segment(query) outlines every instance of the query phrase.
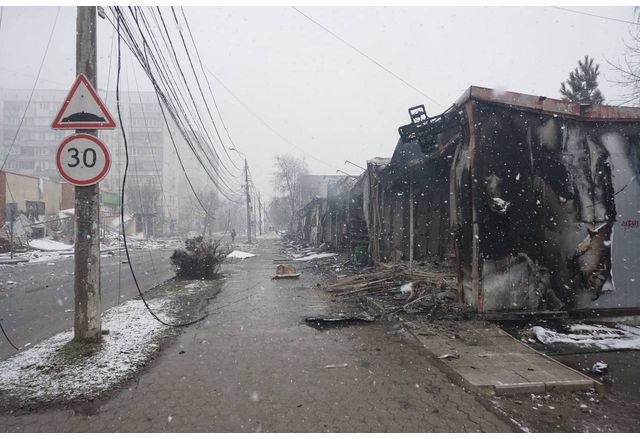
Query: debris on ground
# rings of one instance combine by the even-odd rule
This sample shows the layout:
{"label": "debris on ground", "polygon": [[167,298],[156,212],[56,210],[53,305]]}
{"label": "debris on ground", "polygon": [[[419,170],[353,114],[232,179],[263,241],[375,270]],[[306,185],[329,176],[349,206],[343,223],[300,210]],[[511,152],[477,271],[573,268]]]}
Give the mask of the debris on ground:
{"label": "debris on ground", "polygon": [[376,320],[376,317],[366,312],[361,311],[359,312],[354,312],[350,313],[340,312],[331,314],[305,317],[305,323],[309,326],[313,327],[316,329],[327,329],[331,327],[342,326],[366,322],[372,322]]}
{"label": "debris on ground", "polygon": [[556,330],[548,329],[541,326],[532,326],[531,332],[539,342],[546,346],[577,349],[592,350],[596,349],[601,351],[618,350],[640,350],[640,328],[623,324],[617,324],[612,327],[596,324],[588,324],[580,323]]}
{"label": "debris on ground", "polygon": [[66,244],[46,238],[40,239],[34,239],[29,241],[29,247],[35,250],[48,251],[56,251],[73,250],[74,246]]}
{"label": "debris on ground", "polygon": [[277,275],[272,276],[272,279],[299,279],[300,275],[300,273],[295,273],[291,274],[287,274]]}
{"label": "debris on ground", "polygon": [[591,372],[597,374],[602,375],[607,373],[608,371],[608,364],[602,361],[596,361],[598,362],[594,363],[590,369]]}
{"label": "debris on ground", "polygon": [[296,279],[300,277],[300,273],[296,273],[295,267],[288,265],[281,265],[276,266],[276,274],[271,279]]}
{"label": "debris on ground", "polygon": [[343,368],[344,368],[348,367],[348,363],[343,363],[339,364],[330,364],[323,367],[326,369]]}
{"label": "debris on ground", "polygon": [[293,259],[293,261],[300,262],[309,261],[318,259],[322,259],[339,256],[338,255],[337,253],[313,253],[306,256],[298,257]]}
{"label": "debris on ground", "polygon": [[456,277],[450,268],[442,264],[423,262],[410,269],[406,263],[387,265],[382,264],[374,270],[366,269],[357,274],[339,277],[336,282],[325,287],[325,291],[339,297],[364,299],[374,301],[378,308],[382,308],[386,312],[402,312],[408,314],[418,314],[432,318],[438,318],[459,320],[467,317],[471,311],[464,305],[459,303]]}
{"label": "debris on ground", "polygon": [[414,282],[418,283],[415,289],[415,295],[421,295],[432,289],[443,291],[449,289],[456,290],[456,277],[448,270],[434,269],[435,265],[427,267],[417,267],[410,271],[407,267],[402,264],[395,265],[381,265],[378,270],[339,278],[334,284],[328,286],[324,289],[339,296],[350,295],[365,295],[382,291],[393,293],[402,293],[410,295],[414,290]]}
{"label": "debris on ground", "polygon": [[444,354],[437,357],[440,359],[458,359],[459,357],[459,355],[457,354]]}
{"label": "debris on ground", "polygon": [[251,258],[257,256],[254,254],[237,250],[234,250],[225,257],[228,259],[246,259]]}

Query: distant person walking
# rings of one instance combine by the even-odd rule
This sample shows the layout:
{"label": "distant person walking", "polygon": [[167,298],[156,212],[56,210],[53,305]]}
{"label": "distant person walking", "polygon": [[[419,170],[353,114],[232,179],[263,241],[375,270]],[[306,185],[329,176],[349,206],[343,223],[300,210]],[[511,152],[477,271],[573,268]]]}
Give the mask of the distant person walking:
{"label": "distant person walking", "polygon": [[234,243],[236,235],[236,233],[235,229],[232,229],[231,233],[230,234],[232,241],[232,243]]}

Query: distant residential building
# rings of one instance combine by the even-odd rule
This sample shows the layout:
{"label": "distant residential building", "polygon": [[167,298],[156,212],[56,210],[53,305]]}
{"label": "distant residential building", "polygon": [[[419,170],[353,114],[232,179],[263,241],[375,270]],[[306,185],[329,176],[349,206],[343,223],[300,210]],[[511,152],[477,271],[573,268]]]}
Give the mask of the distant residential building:
{"label": "distant residential building", "polygon": [[[125,200],[139,200],[140,206],[145,206],[142,193],[157,192],[159,205],[150,212],[128,212],[153,218],[156,233],[170,233],[185,207],[185,200],[192,196],[178,161],[169,130],[165,123],[155,92],[132,92],[124,91],[120,94],[123,125],[125,129],[129,155],[129,163]],[[0,89],[0,165],[6,156],[5,171],[61,182],[55,163],[55,152],[59,143],[74,131],[52,130],[51,124],[67,94],[66,90],[36,90],[29,103],[30,89]],[[97,133],[110,150],[112,162],[110,171],[100,185],[102,190],[120,195],[125,165],[124,141],[120,127],[114,130],[102,130]],[[195,185],[200,188],[207,187],[207,179],[183,137],[167,115],[174,141],[187,170]],[[119,126],[115,105],[115,92],[98,91]],[[138,191],[143,186],[146,192]]]}

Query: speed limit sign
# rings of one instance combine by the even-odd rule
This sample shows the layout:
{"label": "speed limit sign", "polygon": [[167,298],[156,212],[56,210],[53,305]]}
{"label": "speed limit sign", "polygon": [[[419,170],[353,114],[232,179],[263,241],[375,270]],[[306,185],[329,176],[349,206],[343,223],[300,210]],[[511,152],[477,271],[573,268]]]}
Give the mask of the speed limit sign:
{"label": "speed limit sign", "polygon": [[59,146],[56,155],[56,162],[59,173],[68,182],[76,186],[89,186],[97,183],[105,177],[109,170],[111,163],[111,159],[108,149],[100,139],[89,134],[79,133],[65,138]]}

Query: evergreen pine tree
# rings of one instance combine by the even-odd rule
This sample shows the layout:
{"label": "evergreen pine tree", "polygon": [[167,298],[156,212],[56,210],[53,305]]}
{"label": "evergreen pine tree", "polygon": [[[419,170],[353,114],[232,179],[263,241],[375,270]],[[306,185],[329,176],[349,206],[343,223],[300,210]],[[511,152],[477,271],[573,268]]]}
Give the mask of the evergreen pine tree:
{"label": "evergreen pine tree", "polygon": [[562,82],[560,92],[562,96],[572,101],[578,102],[582,104],[592,104],[596,105],[604,103],[604,97],[598,88],[599,65],[594,63],[594,59],[585,54],[584,60],[579,60],[578,65],[573,72],[570,72],[568,81]]}

